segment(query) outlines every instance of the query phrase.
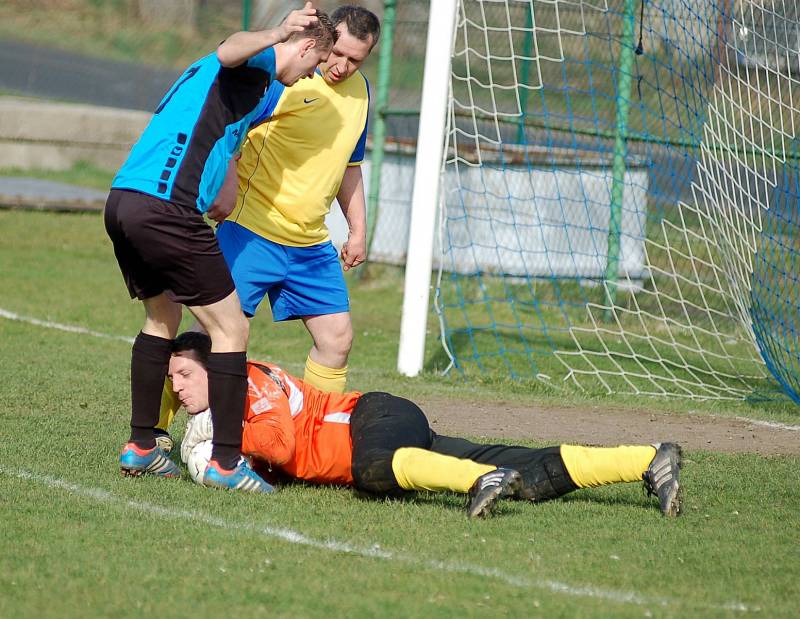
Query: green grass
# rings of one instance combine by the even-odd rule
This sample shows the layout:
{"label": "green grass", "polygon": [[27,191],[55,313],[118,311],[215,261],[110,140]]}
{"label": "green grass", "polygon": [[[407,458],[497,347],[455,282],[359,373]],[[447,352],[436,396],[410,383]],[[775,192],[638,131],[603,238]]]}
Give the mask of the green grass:
{"label": "green grass", "polygon": [[[143,311],[140,304],[129,301],[99,214],[66,214],[0,211],[0,222],[6,239],[0,247],[0,288],[3,292],[1,308],[23,315],[73,325],[100,332],[133,337],[141,326]],[[597,392],[582,393],[560,383],[565,369],[551,353],[551,365],[547,369],[553,380],[546,382],[530,379],[511,380],[503,364],[483,370],[468,367],[467,380],[455,371],[443,377],[439,374],[449,362],[440,345],[436,316],[431,313],[426,344],[425,370],[420,380],[404,378],[395,373],[403,284],[401,268],[372,264],[364,277],[350,279],[355,341],[350,360],[352,385],[360,390],[383,389],[419,396],[438,396],[469,400],[476,398],[528,402],[533,398],[544,404],[576,404],[599,401],[611,406],[641,410],[641,397],[621,395],[604,396]],[[290,371],[300,372],[311,340],[299,322],[272,324],[267,306],[252,321],[250,355],[282,364]],[[648,398],[646,408],[681,413],[689,409],[721,415],[742,416],[797,423],[797,407],[785,401],[761,402],[691,402]]]}
{"label": "green grass", "polygon": [[[0,372],[4,375],[0,468],[0,549],[0,587],[15,594],[0,597],[0,617],[111,616],[136,610],[173,616],[218,616],[221,612],[286,616],[360,616],[526,616],[530,614],[640,617],[648,610],[656,616],[740,616],[726,607],[734,602],[765,616],[792,616],[798,591],[798,566],[792,552],[800,522],[795,508],[800,498],[795,472],[800,459],[692,453],[686,468],[687,514],[677,521],[665,521],[636,484],[587,491],[544,505],[504,504],[495,518],[482,523],[465,520],[458,497],[425,495],[415,502],[363,502],[343,489],[292,487],[273,497],[245,497],[205,491],[187,482],[121,479],[113,466],[118,446],[125,439],[128,347],[121,342],[90,340],[4,320],[1,327],[3,344],[15,353],[0,358]],[[288,529],[303,534],[309,543],[288,543],[279,532]],[[327,541],[354,547],[351,553],[323,548]],[[377,548],[391,556],[383,559],[366,556]],[[631,593],[635,601],[618,601]]]}
{"label": "green grass", "polygon": [[110,186],[115,173],[106,169],[98,167],[89,162],[79,161],[67,170],[55,170],[8,168],[0,168],[0,177],[7,176],[23,177],[54,181],[102,190],[107,190]]}
{"label": "green grass", "polygon": [[[460,497],[428,494],[408,502],[363,502],[344,489],[293,486],[270,498],[211,493],[188,482],[120,479],[114,461],[127,430],[129,345],[122,341],[82,336],[0,317],[0,446],[0,589],[0,617],[70,617],[127,615],[134,611],[169,616],[267,615],[272,616],[527,616],[532,614],[593,617],[690,616],[794,616],[800,588],[800,566],[793,550],[798,544],[800,489],[797,482],[798,457],[733,456],[693,451],[684,471],[688,510],[678,521],[665,521],[636,484],[580,492],[548,504],[503,503],[496,517],[479,523],[465,520]],[[141,325],[142,307],[127,299],[100,216],[1,211],[4,240],[0,247],[0,286],[3,310],[110,334],[132,336]],[[402,278],[399,270],[373,265],[366,278],[350,281],[357,338],[351,361],[353,388],[384,389],[413,398],[432,395],[468,400],[523,400],[531,404],[587,402],[587,398],[489,373],[468,383],[428,372],[415,381],[394,375]],[[310,341],[298,324],[274,325],[263,314],[253,323],[251,355],[275,360],[298,373]],[[791,419],[791,413],[755,403],[726,404],[727,414]],[[608,397],[591,401],[612,406],[642,406],[641,400]],[[429,366],[439,362],[433,320],[427,356]],[[686,409],[685,403],[651,401],[646,409]],[[719,413],[722,407],[692,403],[692,409]]]}

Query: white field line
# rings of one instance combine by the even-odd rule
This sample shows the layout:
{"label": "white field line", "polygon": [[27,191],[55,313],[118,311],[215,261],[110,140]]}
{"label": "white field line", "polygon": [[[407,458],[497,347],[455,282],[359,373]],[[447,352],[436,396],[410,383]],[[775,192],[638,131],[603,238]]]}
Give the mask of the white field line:
{"label": "white field line", "polygon": [[[0,318],[23,322],[37,326],[83,335],[126,342],[133,345],[134,338],[118,335],[108,334],[87,329],[83,327],[58,323],[25,316],[0,308]],[[757,420],[744,417],[736,417],[734,418],[754,425],[767,427],[778,430],[800,431],[800,426]],[[282,366],[288,369],[295,370],[304,368],[304,364],[292,363],[283,363]],[[368,368],[360,368],[357,373],[369,375],[381,375],[384,373],[372,371]]]}
{"label": "white field line", "polygon": [[735,419],[749,423],[756,426],[760,426],[775,429],[791,431],[800,431],[800,426],[796,425],[785,424],[780,422],[776,422],[756,420],[744,417],[735,417]]}
{"label": "white field line", "polygon": [[321,550],[405,564],[418,569],[490,578],[518,588],[543,590],[572,597],[601,599],[616,603],[652,607],[685,607],[744,612],[758,612],[760,608],[747,606],[738,602],[732,602],[721,605],[709,605],[685,603],[677,599],[648,597],[631,592],[588,586],[577,586],[557,581],[532,579],[507,573],[498,569],[474,564],[442,560],[433,560],[383,549],[377,544],[361,546],[332,539],[320,540],[290,529],[222,519],[199,511],[166,507],[138,500],[127,499],[100,488],[86,487],[61,479],[27,470],[11,468],[0,464],[0,474],[28,481],[51,488],[65,491],[69,494],[158,518],[163,518],[173,521],[177,518],[188,520],[227,531],[237,531]]}
{"label": "white field line", "polygon": [[23,322],[38,326],[67,332],[107,339],[123,341],[133,345],[134,338],[123,336],[107,334],[90,330],[82,327],[41,320],[36,318],[20,315],[1,308],[0,309],[0,317],[16,321]]}
{"label": "white field line", "polygon": [[[82,327],[38,319],[34,317],[26,316],[22,315],[0,308],[0,318],[26,323],[37,326],[82,335],[125,342],[129,344],[133,344],[135,338],[119,335],[109,334],[92,330]],[[295,370],[304,368],[304,364],[296,363],[283,363],[282,367],[291,367]],[[370,373],[368,369],[365,373]]]}

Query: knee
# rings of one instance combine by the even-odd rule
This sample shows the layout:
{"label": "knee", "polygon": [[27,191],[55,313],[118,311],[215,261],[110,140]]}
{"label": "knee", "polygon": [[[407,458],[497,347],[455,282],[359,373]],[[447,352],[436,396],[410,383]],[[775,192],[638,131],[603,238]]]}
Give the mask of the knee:
{"label": "knee", "polygon": [[244,314],[241,314],[238,322],[239,336],[245,346],[249,340],[250,322],[245,316]]}
{"label": "knee", "polygon": [[352,348],[353,338],[353,334],[352,327],[349,321],[347,323],[325,332],[323,336],[319,338],[319,341],[314,341],[317,348],[326,353],[340,355],[347,357]]}
{"label": "knee", "polygon": [[535,501],[542,501],[554,499],[577,489],[577,487],[570,477],[561,457],[559,446],[538,450],[535,457],[527,466],[518,467],[523,479],[523,485],[519,495],[523,498]]}
{"label": "knee", "polygon": [[173,339],[177,333],[182,317],[182,306],[176,303],[168,302],[161,303],[152,303],[147,306],[147,310],[144,331],[153,335],[169,339]]}
{"label": "knee", "polygon": [[247,344],[249,339],[250,321],[241,313],[232,326],[232,337],[237,345],[243,350],[246,350]]}
{"label": "knee", "polygon": [[405,493],[397,482],[392,467],[393,451],[381,449],[371,449],[361,453],[354,452],[352,463],[352,471],[354,483],[354,487],[358,490],[372,494],[388,496],[398,496]]}
{"label": "knee", "polygon": [[230,319],[221,324],[204,326],[212,340],[214,352],[226,352],[245,351],[246,349],[249,336],[249,322],[243,314],[239,313],[238,315],[230,317]]}
{"label": "knee", "polygon": [[183,308],[181,304],[173,303],[168,310],[169,314],[170,327],[176,332],[180,325],[182,318],[182,312]]}
{"label": "knee", "polygon": [[353,332],[351,323],[348,321],[343,327],[334,333],[334,340],[335,338],[334,346],[341,354],[348,355],[351,350],[353,341]]}

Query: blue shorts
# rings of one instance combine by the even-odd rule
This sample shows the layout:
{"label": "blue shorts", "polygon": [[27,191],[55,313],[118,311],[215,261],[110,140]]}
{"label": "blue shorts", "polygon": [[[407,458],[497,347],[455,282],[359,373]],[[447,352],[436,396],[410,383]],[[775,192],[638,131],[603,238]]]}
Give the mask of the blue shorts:
{"label": "blue shorts", "polygon": [[269,240],[234,222],[227,221],[217,227],[217,240],[230,270],[244,313],[252,317],[264,296],[268,294],[274,321],[281,321],[310,316],[349,312],[349,297],[337,251],[331,242],[305,247],[285,246]]}

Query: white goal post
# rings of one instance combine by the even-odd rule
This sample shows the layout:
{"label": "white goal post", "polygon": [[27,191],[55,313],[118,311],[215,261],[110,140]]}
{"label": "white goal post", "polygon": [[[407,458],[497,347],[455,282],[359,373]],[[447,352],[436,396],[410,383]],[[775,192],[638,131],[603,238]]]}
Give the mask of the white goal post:
{"label": "white goal post", "polygon": [[452,48],[455,28],[457,0],[437,0],[431,4],[428,28],[424,75],[410,224],[398,360],[398,371],[405,376],[417,376],[423,366],[431,277],[433,246],[444,152]]}

